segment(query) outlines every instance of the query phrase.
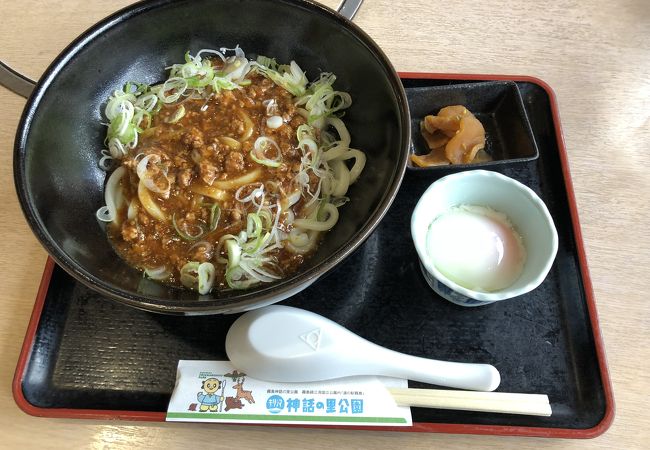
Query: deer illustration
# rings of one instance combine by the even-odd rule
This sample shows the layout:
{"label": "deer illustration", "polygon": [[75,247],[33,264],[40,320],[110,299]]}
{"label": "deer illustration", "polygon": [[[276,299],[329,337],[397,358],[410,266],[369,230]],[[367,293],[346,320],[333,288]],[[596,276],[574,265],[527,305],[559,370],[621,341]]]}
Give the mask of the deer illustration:
{"label": "deer illustration", "polygon": [[247,400],[249,404],[255,403],[255,401],[252,395],[252,391],[250,390],[245,390],[243,389],[243,385],[244,379],[242,379],[238,381],[238,383],[233,385],[232,388],[236,390],[236,398],[239,399],[243,399]]}
{"label": "deer illustration", "polygon": [[227,412],[231,409],[242,409],[244,405],[243,404],[241,400],[237,397],[226,397],[225,400],[225,411]]}

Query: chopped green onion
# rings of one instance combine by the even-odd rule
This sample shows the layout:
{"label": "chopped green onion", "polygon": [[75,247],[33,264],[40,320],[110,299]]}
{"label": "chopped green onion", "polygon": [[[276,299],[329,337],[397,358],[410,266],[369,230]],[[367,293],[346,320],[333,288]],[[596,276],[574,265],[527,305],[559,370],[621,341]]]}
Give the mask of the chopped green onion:
{"label": "chopped green onion", "polygon": [[262,228],[268,230],[270,230],[273,226],[273,219],[272,215],[270,211],[265,209],[266,210],[261,210],[258,214],[260,218],[262,221]]}
{"label": "chopped green onion", "polygon": [[323,196],[323,200],[320,202],[318,210],[316,215],[316,219],[319,221],[323,221],[327,219],[327,214],[325,211],[325,205],[329,204],[330,194],[327,194]]}
{"label": "chopped green onion", "polygon": [[258,213],[248,213],[246,230],[241,231],[238,236],[229,235],[221,238],[220,243],[224,241],[228,259],[224,261],[218,258],[218,262],[226,262],[226,281],[232,289],[244,289],[261,282],[269,282],[282,278],[276,274],[269,272],[269,267],[275,266],[275,259],[265,254],[274,247],[270,245],[273,241],[274,231],[277,226],[277,219],[274,223],[270,210],[263,210]]}
{"label": "chopped green onion", "polygon": [[143,109],[137,108],[131,123],[135,126],[137,131],[140,132],[150,127],[152,122],[152,118],[151,113]]}
{"label": "chopped green onion", "polygon": [[135,125],[130,122],[133,118],[133,113],[123,112],[110,122],[107,137],[109,141],[115,138],[125,145],[127,145],[135,139],[136,129]]}
{"label": "chopped green onion", "polygon": [[140,108],[148,112],[153,112],[154,108],[158,105],[158,96],[152,93],[148,93],[138,97],[134,105],[136,108]]}
{"label": "chopped green onion", "polygon": [[172,77],[166,80],[158,92],[158,96],[161,101],[165,103],[172,103],[177,101],[185,91],[188,86],[188,82],[186,79],[179,77]]}
{"label": "chopped green onion", "polygon": [[209,262],[200,263],[196,261],[190,261],[183,266],[180,271],[180,282],[186,287],[197,291],[203,295],[209,293],[213,285],[215,278],[215,269],[213,264]]}
{"label": "chopped green onion", "polygon": [[[136,146],[138,138],[137,134],[141,131],[141,127],[146,128],[150,126],[151,122],[151,111],[156,107],[157,99],[152,97],[149,86],[145,84],[126,83],[123,89],[114,91],[107,103],[105,110],[105,115],[109,121],[107,135],[107,142],[119,142],[124,146],[131,148]],[[113,157],[121,157],[120,152],[115,152],[110,148]]]}
{"label": "chopped green onion", "polygon": [[182,284],[186,287],[191,289],[195,289],[198,285],[198,270],[200,263],[195,261],[190,261],[183,266],[180,271],[180,280]]}
{"label": "chopped green onion", "polygon": [[[169,198],[171,187],[171,181],[164,174],[156,173],[156,170],[152,173],[149,169],[150,164],[154,166],[154,167],[161,162],[161,157],[156,154],[150,154],[143,157],[138,163],[136,167],[136,173],[147,189],[160,195],[164,198]],[[162,188],[153,178],[154,174],[159,174],[159,179],[164,180],[165,184]]]}
{"label": "chopped green onion", "polygon": [[[279,146],[273,139],[265,136],[257,138],[250,153],[252,159],[257,163],[271,167],[280,167],[282,160],[282,154]],[[272,158],[266,155],[267,151],[274,147],[276,151],[276,155]]]}
{"label": "chopped green onion", "polygon": [[307,124],[303,124],[299,126],[298,127],[296,132],[298,141],[301,141],[305,139],[310,139],[315,140],[314,134],[314,130],[313,126]]}
{"label": "chopped green onion", "polygon": [[127,154],[127,150],[120,140],[116,138],[112,138],[108,143],[109,152],[113,158],[117,159],[121,158]]}
{"label": "chopped green onion", "polygon": [[240,88],[240,85],[224,77],[217,77],[215,76],[211,84],[211,88],[218,93],[223,89],[228,90],[232,90]]}
{"label": "chopped green onion", "polygon": [[184,106],[180,105],[172,116],[168,119],[167,123],[174,123],[178,122],[181,118],[185,116],[186,111]]}
{"label": "chopped green onion", "polygon": [[197,291],[203,295],[209,293],[213,285],[215,278],[215,269],[213,264],[209,262],[200,263],[196,261],[190,261],[183,266],[180,271],[180,282],[186,287]]}
{"label": "chopped green onion", "polygon": [[271,80],[295,96],[302,96],[305,92],[308,81],[304,73],[295,61],[291,61],[290,65],[284,65],[278,66],[275,60],[263,56],[259,56],[256,62],[251,64],[257,71]]}
{"label": "chopped green onion", "polygon": [[102,206],[97,210],[96,215],[97,219],[102,222],[111,223],[114,219],[115,218],[111,215],[110,211],[107,206]]}
{"label": "chopped green onion", "polygon": [[205,60],[202,65],[200,70],[199,70],[193,75],[186,78],[189,87],[194,88],[201,88],[209,85],[213,81],[214,75],[214,71],[210,64],[209,60]]}
{"label": "chopped green onion", "polygon": [[156,268],[146,268],[143,273],[149,278],[155,280],[164,280],[170,277],[170,273],[165,266],[161,266]]}
{"label": "chopped green onion", "polygon": [[323,119],[334,115],[338,112],[351,106],[352,102],[351,96],[347,92],[335,91],[332,87],[337,77],[330,73],[322,73],[320,78],[309,85],[306,90],[303,96],[298,99],[296,105],[305,105],[305,108],[308,112],[308,123],[318,125],[321,129],[324,124]]}
{"label": "chopped green onion", "polygon": [[236,240],[230,239],[225,242],[226,249],[228,256],[228,266],[233,267],[238,266],[241,256],[242,251]]}
{"label": "chopped green onion", "polygon": [[179,236],[183,239],[189,241],[194,241],[202,237],[205,233],[204,228],[199,225],[195,225],[200,231],[196,234],[191,234],[182,230],[178,225],[175,218],[175,213],[172,216],[172,223],[173,227]]}
{"label": "chopped green onion", "polygon": [[260,236],[262,229],[262,221],[257,213],[249,213],[247,216],[247,226],[246,231],[248,236],[256,238]]}
{"label": "chopped green onion", "polygon": [[217,229],[221,214],[221,210],[220,206],[216,203],[210,207],[210,222],[209,231],[211,232],[216,230]]}
{"label": "chopped green onion", "polygon": [[233,268],[226,271],[226,281],[230,288],[235,289],[247,289],[252,286],[259,283],[259,280],[246,278],[245,272],[238,266]]}
{"label": "chopped green onion", "polygon": [[199,265],[197,270],[198,276],[198,292],[203,295],[207,294],[211,289],[215,279],[215,268],[213,264],[208,262],[204,262]]}
{"label": "chopped green onion", "polygon": [[278,71],[278,65],[275,59],[274,58],[270,58],[262,55],[259,55],[257,59],[257,63],[272,70]]}

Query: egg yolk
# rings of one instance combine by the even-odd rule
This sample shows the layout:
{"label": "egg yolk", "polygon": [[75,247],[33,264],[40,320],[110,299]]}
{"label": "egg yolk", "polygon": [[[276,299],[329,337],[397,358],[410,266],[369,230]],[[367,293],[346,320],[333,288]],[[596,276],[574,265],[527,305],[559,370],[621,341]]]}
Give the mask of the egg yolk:
{"label": "egg yolk", "polygon": [[427,252],[436,268],[447,277],[459,285],[471,290],[487,292],[497,291],[511,286],[521,274],[524,266],[526,254],[522,239],[504,214],[483,206],[463,205],[453,207],[436,218],[429,227],[427,237]]}

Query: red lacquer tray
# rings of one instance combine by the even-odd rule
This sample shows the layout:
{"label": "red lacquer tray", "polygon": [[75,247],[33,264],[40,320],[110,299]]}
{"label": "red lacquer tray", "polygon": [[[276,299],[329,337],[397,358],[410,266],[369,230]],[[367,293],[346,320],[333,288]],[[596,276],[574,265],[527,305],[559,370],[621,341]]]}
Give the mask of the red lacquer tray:
{"label": "red lacquer tray", "polygon": [[[614,400],[584,250],[555,96],[546,83],[532,77],[401,73],[408,97],[421,88],[496,80],[511,80],[517,82],[539,151],[539,158],[486,167],[513,177],[535,190],[547,204],[558,229],[560,246],[556,262],[542,286],[516,301],[505,301],[478,308],[462,308],[436,297],[423,280],[408,232],[410,213],[421,192],[444,173],[409,169],[392,208],[368,241],[333,273],[283,304],[305,308],[329,317],[374,342],[401,352],[439,359],[492,363],[502,372],[501,392],[548,393],[554,414],[549,418],[413,408],[413,427],[346,427],[357,429],[578,438],[592,438],[606,431],[614,419]],[[14,377],[13,392],[17,405],[28,414],[46,417],[164,421],[179,359],[226,360],[222,341],[235,316],[187,317],[157,315],[132,309],[106,299],[84,287],[48,259]],[[427,387],[412,382],[411,387]]]}

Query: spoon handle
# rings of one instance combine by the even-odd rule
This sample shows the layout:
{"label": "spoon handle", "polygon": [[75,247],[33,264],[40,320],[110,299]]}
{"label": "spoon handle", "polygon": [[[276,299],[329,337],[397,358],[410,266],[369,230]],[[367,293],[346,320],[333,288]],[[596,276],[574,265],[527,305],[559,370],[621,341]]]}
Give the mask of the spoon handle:
{"label": "spoon handle", "polygon": [[497,388],[500,382],[500,374],[494,366],[487,364],[481,364],[450,362],[423,358],[400,353],[377,346],[375,358],[381,357],[376,361],[383,361],[376,368],[376,373],[401,378],[442,386],[471,390],[484,391],[492,391]]}

